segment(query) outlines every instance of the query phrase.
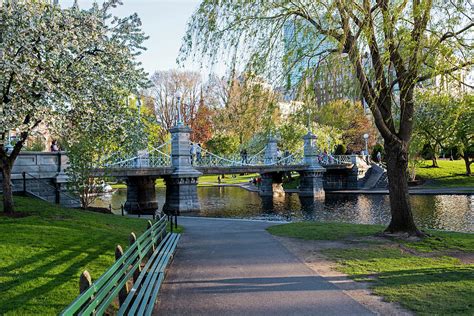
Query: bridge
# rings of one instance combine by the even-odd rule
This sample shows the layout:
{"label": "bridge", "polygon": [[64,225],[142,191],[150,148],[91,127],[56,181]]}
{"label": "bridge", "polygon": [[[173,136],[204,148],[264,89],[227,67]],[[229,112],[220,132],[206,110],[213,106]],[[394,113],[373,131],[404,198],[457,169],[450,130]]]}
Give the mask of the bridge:
{"label": "bridge", "polygon": [[[191,155],[193,145],[190,141],[191,129],[180,122],[169,130],[172,136],[170,141],[150,150],[142,150],[126,157],[110,157],[94,168],[92,174],[96,177],[114,177],[118,179],[124,179],[127,185],[127,201],[124,207],[129,214],[154,214],[158,208],[155,189],[155,179],[163,178],[166,185],[166,200],[162,208],[166,213],[178,215],[182,213],[199,210],[200,206],[197,193],[198,178],[203,174],[210,175],[256,173],[262,177],[259,194],[263,197],[270,197],[276,194],[285,194],[282,186],[283,176],[291,172],[298,172],[300,176],[299,196],[317,199],[324,199],[325,191],[347,189],[356,189],[366,182],[366,174],[369,167],[361,156],[335,156],[318,154],[315,135],[309,132],[303,137],[303,147],[292,153],[287,153],[282,157],[278,154],[277,139],[271,135],[260,152],[242,158],[240,154],[225,156],[218,155],[203,149],[199,156]],[[64,171],[67,166],[67,155],[63,153],[22,153],[14,164],[12,176],[14,187],[18,191],[24,190],[27,182],[44,191],[44,186],[38,184],[45,181],[49,182],[49,200],[57,203],[74,205],[64,187],[68,180]]]}

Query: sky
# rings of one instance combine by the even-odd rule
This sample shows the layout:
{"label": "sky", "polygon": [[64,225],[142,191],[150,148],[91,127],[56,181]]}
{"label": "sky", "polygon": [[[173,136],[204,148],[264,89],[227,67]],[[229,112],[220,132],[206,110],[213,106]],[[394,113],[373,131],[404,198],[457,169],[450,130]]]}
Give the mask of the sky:
{"label": "sky", "polygon": [[[145,43],[146,51],[137,59],[143,63],[144,69],[150,74],[159,70],[167,70],[177,68],[176,60],[186,28],[187,22],[200,3],[200,0],[122,0],[123,4],[112,11],[113,14],[119,16],[126,16],[136,12],[141,19],[143,31],[150,37]],[[93,2],[92,0],[77,0],[81,8],[89,8]],[[62,6],[71,6],[74,0],[58,0]],[[195,65],[187,65],[187,69],[199,70],[199,66]]]}

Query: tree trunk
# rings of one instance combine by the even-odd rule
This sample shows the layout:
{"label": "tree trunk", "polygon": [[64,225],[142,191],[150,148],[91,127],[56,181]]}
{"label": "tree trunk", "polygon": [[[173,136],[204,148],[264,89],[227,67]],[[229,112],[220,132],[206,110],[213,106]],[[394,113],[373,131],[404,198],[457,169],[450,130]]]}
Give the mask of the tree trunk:
{"label": "tree trunk", "polygon": [[11,179],[11,168],[12,167],[3,165],[1,171],[2,169],[3,183],[2,181],[3,195],[3,209],[6,214],[13,214],[14,212],[13,198],[12,194]]}
{"label": "tree trunk", "polygon": [[436,155],[433,153],[432,158],[432,167],[434,168],[438,168],[439,166],[438,164]]}
{"label": "tree trunk", "polygon": [[463,157],[465,163],[466,171],[466,175],[470,176],[471,174],[471,170],[470,166],[472,162],[473,161],[470,161],[468,153],[467,155],[466,153]]}
{"label": "tree trunk", "polygon": [[423,235],[416,226],[414,222],[409,198],[407,177],[408,159],[408,145],[404,146],[397,143],[388,144],[385,141],[385,145],[387,168],[387,172],[389,184],[389,193],[391,213],[391,221],[385,232],[394,233],[404,232],[413,235]]}

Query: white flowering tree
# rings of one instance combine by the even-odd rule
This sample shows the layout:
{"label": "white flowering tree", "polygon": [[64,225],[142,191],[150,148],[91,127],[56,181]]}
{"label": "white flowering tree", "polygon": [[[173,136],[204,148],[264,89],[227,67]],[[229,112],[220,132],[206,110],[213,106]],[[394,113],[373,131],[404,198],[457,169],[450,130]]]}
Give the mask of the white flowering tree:
{"label": "white flowering tree", "polygon": [[301,77],[304,84],[312,79],[319,62],[335,54],[341,62],[349,62],[365,102],[370,109],[379,132],[384,139],[389,185],[391,220],[386,232],[416,235],[423,235],[416,226],[412,214],[409,197],[407,179],[408,150],[413,128],[414,96],[415,87],[439,75],[456,76],[456,70],[470,69],[473,63],[472,34],[473,26],[470,1],[418,0],[409,1],[401,0],[273,0],[263,1],[203,0],[190,21],[182,50],[184,59],[194,56],[200,60],[221,61],[224,56],[234,57],[228,66],[243,65],[257,73],[266,75],[275,81],[280,77],[280,87],[284,81],[285,72],[291,77]]}
{"label": "white flowering tree", "polygon": [[[141,22],[136,14],[123,18],[112,17],[111,10],[121,2],[117,0],[106,0],[100,8],[96,3],[89,9],[81,9],[76,5],[71,8],[62,8],[47,1],[4,1],[0,9],[0,166],[3,178],[3,204],[5,213],[14,213],[10,183],[12,165],[23,147],[27,139],[40,123],[44,123],[52,130],[63,131],[66,137],[91,128],[104,136],[114,134],[124,122],[123,112],[129,110],[124,102],[119,102],[146,85],[146,75],[134,57],[142,50],[142,43],[146,38],[141,29]],[[9,131],[14,131],[18,137],[11,151],[7,151],[5,145]],[[74,136],[68,140],[74,141]]]}
{"label": "white flowering tree", "polygon": [[78,194],[82,208],[86,209],[95,201],[99,193],[103,193],[103,178],[94,177],[94,170],[99,167],[103,169],[111,162],[119,159],[125,155],[133,154],[147,146],[147,139],[142,122],[138,117],[137,106],[127,106],[125,100],[119,99],[122,95],[117,92],[114,104],[123,104],[117,107],[109,107],[96,114],[103,115],[106,119],[98,119],[94,116],[83,116],[75,122],[69,122],[67,128],[62,129],[61,134],[62,144],[66,150],[69,162],[66,172],[68,179],[67,188],[74,194]]}

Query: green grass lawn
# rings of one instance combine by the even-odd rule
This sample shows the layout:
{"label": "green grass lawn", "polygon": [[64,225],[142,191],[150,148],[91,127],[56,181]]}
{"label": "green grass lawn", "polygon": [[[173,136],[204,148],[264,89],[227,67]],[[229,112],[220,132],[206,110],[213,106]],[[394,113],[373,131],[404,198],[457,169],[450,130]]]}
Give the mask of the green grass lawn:
{"label": "green grass lawn", "polygon": [[342,223],[327,223],[305,222],[296,222],[287,224],[272,226],[267,229],[271,234],[278,236],[299,238],[306,240],[333,240],[346,239],[354,237],[359,237],[372,235],[383,230],[383,226],[379,225],[358,225]]}
{"label": "green grass lawn", "polygon": [[[395,239],[381,242],[358,240],[354,246],[344,249],[330,249],[322,251],[326,256],[338,263],[338,269],[357,281],[363,281],[370,282],[373,292],[388,301],[398,302],[405,307],[419,314],[426,315],[474,315],[474,264],[463,264],[457,257],[467,254],[474,254],[474,234],[454,233],[448,232],[430,231],[431,236],[421,241],[404,241]],[[382,230],[382,226],[330,223],[291,223],[268,228],[269,232],[276,235],[299,238],[309,240],[344,240],[349,241],[366,236],[371,236]]]}
{"label": "green grass lawn", "polygon": [[16,211],[31,214],[22,218],[10,218],[0,215],[0,315],[56,315],[78,295],[78,280],[82,271],[87,269],[95,281],[114,261],[114,251],[116,244],[127,246],[130,232],[135,232],[138,236],[146,229],[147,223],[145,219],[134,219],[112,215],[62,208],[45,202],[29,198],[15,197]]}
{"label": "green grass lawn", "polygon": [[[234,184],[247,183],[253,179],[254,178],[260,176],[257,174],[246,174],[242,175],[235,175],[235,178],[231,175],[225,175],[225,179],[221,177],[221,184]],[[199,184],[203,185],[214,184],[218,184],[218,176],[216,175],[206,175],[199,178]]]}
{"label": "green grass lawn", "polygon": [[474,187],[474,177],[465,176],[465,165],[463,160],[456,160],[452,161],[446,160],[438,160],[439,168],[431,168],[432,162],[430,161],[424,161],[421,166],[417,168],[417,178],[419,178],[428,181],[426,186],[431,187]]}

